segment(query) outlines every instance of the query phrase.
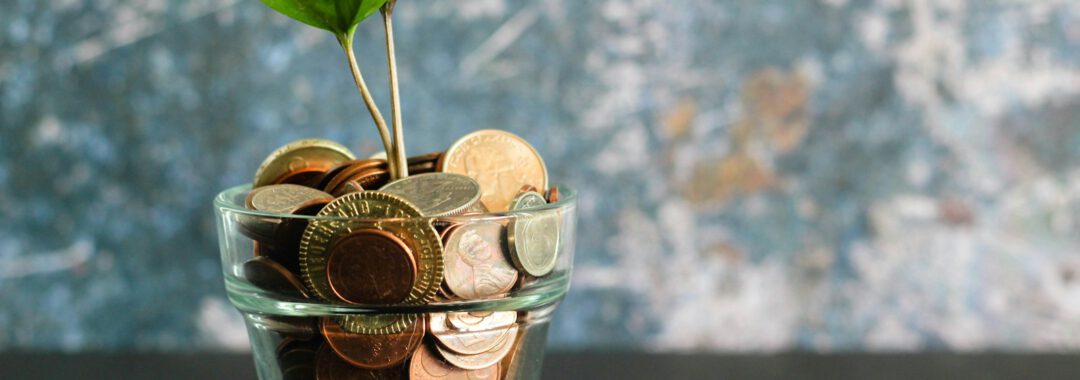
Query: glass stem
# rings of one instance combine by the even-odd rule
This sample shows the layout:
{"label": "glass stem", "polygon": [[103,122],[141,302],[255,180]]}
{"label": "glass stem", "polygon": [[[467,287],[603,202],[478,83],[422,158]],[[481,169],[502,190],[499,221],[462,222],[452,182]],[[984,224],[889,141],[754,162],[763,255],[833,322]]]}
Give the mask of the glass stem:
{"label": "glass stem", "polygon": [[388,166],[391,177],[395,177],[397,173],[395,164],[396,158],[393,154],[393,147],[389,132],[386,123],[368,89],[357,64],[352,44],[352,38],[351,34],[343,34],[338,36],[338,40],[343,49],[348,60],[351,72],[358,90],[377,128],[387,156],[388,162]]}

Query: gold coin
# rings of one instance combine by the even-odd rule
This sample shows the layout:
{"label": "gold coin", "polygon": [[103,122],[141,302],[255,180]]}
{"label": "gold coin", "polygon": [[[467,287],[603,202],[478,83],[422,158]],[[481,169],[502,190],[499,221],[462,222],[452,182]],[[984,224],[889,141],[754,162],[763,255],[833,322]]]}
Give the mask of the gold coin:
{"label": "gold coin", "polygon": [[256,188],[277,183],[280,179],[288,176],[293,173],[306,172],[326,171],[341,163],[355,159],[354,154],[345,147],[335,142],[321,139],[305,139],[292,142],[275,150],[265,159],[256,172],[252,187]]}
{"label": "gold coin", "polygon": [[[360,229],[373,228],[389,232],[408,245],[416,261],[416,277],[414,285],[402,304],[425,304],[434,300],[441,284],[443,274],[442,247],[438,233],[427,218],[423,218],[419,210],[407,201],[391,194],[375,191],[365,191],[347,194],[334,200],[319,212],[318,216],[325,219],[312,219],[300,239],[300,262],[301,276],[309,289],[320,299],[331,301],[340,301],[330,285],[326,272],[329,250],[336,240]],[[369,317],[350,316],[341,322],[345,329],[355,333],[382,334],[399,332],[407,326],[407,321],[403,318],[394,317],[389,320]]]}
{"label": "gold coin", "polygon": [[523,186],[529,185],[538,188],[547,188],[547,172],[543,160],[534,148],[523,139],[511,133],[498,130],[481,130],[466,135],[453,144],[447,151],[439,163],[440,171],[466,175],[476,180],[480,185],[482,190],[481,201],[487,209],[493,212],[507,211],[510,202]]}
{"label": "gold coin", "polygon": [[[534,277],[544,276],[553,270],[557,261],[559,245],[559,222],[558,215],[552,210],[539,210],[534,212],[523,211],[518,213],[508,228],[507,238],[512,260],[519,269]],[[524,210],[547,204],[542,195],[535,192],[525,192],[514,198],[510,206],[512,210]]]}

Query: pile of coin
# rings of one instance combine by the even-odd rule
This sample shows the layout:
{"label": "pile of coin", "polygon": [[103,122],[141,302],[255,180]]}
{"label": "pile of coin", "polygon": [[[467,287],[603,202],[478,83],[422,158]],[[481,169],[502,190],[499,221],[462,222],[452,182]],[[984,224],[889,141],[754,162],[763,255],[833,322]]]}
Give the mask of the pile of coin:
{"label": "pile of coin", "polygon": [[[243,276],[254,286],[279,298],[347,305],[425,305],[430,303],[499,298],[553,272],[558,258],[560,222],[555,214],[536,209],[558,199],[558,189],[548,186],[547,170],[539,154],[523,139],[506,131],[482,130],[464,136],[445,151],[408,158],[409,176],[391,181],[387,163],[383,158],[358,159],[347,148],[331,141],[311,139],[292,142],[271,153],[259,168],[245,202],[253,212],[239,219],[240,231],[255,241],[255,257],[243,264]],[[465,312],[331,316],[316,318],[262,316],[259,322],[284,336],[278,351],[278,359],[285,379],[406,378],[513,378],[514,359],[526,332],[517,312]],[[490,213],[499,217],[460,218],[455,216]]]}

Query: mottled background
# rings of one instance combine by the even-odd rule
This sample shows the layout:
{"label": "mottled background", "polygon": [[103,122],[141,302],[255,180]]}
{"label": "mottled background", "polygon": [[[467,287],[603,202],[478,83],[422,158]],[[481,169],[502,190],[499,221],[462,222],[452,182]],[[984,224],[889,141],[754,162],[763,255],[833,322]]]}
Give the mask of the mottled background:
{"label": "mottled background", "polygon": [[[459,136],[479,128],[502,128],[523,135],[545,155],[553,179],[581,188],[578,253],[573,286],[552,327],[554,348],[629,347],[657,350],[1059,350],[1080,348],[1080,3],[1070,0],[1019,1],[965,0],[618,0],[614,1],[402,0],[396,24],[409,150],[418,153],[443,149]],[[0,11],[0,349],[209,349],[246,347],[241,321],[224,297],[210,199],[218,190],[247,181],[262,158],[277,146],[301,137],[335,138],[368,155],[380,146],[332,37],[273,13],[256,1],[3,0]],[[359,36],[360,63],[385,106],[385,74],[379,22],[368,22]]]}

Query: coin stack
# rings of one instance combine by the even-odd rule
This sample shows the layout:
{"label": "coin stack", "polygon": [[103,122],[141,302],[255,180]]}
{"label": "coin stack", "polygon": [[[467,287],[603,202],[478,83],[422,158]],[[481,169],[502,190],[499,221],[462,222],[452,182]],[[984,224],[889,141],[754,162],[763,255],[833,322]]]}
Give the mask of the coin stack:
{"label": "coin stack", "polygon": [[[483,130],[465,135],[445,151],[408,158],[408,172],[415,174],[391,182],[387,161],[379,157],[358,160],[350,150],[335,142],[316,139],[299,140],[275,150],[260,166],[244,204],[255,212],[240,219],[241,232],[255,241],[254,257],[243,264],[243,275],[252,285],[276,298],[345,305],[419,305],[499,298],[553,272],[558,257],[560,220],[551,212],[520,212],[558,201],[558,188],[549,186],[545,164],[536,150],[520,137],[505,131]],[[261,316],[258,322],[283,336],[277,352],[284,379],[410,378],[415,379],[462,378],[488,379],[511,378],[524,340],[530,339],[522,320],[528,316],[512,311],[468,311],[418,314],[369,314],[324,316],[320,318]],[[490,212],[499,217],[457,217]]]}

